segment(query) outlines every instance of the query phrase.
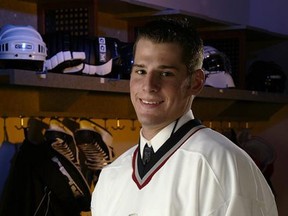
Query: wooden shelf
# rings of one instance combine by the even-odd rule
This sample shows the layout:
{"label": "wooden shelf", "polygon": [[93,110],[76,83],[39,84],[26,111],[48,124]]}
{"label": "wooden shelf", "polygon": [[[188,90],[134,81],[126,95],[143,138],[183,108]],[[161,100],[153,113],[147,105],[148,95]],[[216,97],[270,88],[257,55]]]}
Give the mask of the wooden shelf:
{"label": "wooden shelf", "polygon": [[[63,74],[57,73],[49,73],[40,78],[44,75],[40,75],[32,71],[24,70],[4,69],[0,70],[0,83],[5,84],[14,85],[39,87],[54,88],[93,91],[100,91],[118,93],[129,93],[129,80],[118,79],[110,78],[106,78],[94,76],[84,75]],[[204,88],[199,96],[200,98],[217,99],[232,100],[251,101],[256,102],[275,103],[284,104],[288,103],[288,95],[279,94],[275,93],[252,91],[236,89],[220,89],[209,87],[204,87]]]}
{"label": "wooden shelf", "polygon": [[[0,111],[2,115],[11,116],[52,116],[75,117],[119,118],[135,119],[136,117],[129,95],[129,80],[119,80],[83,75],[79,75],[48,73],[45,78],[40,78],[34,71],[20,70],[0,70]],[[210,87],[205,87],[195,101],[193,105],[193,109],[197,117],[204,120],[251,121],[259,121],[268,120],[275,113],[288,104],[288,96],[279,94],[232,89],[218,89]]]}
{"label": "wooden shelf", "polygon": [[205,87],[199,97],[195,99],[193,110],[199,117],[205,120],[230,121],[265,121],[269,120],[272,116],[282,108],[288,104],[288,96],[286,95],[271,93],[252,91],[233,89],[217,89],[209,87]]}
{"label": "wooden shelf", "polygon": [[282,94],[265,92],[253,91],[237,89],[218,89],[210,87],[205,87],[199,96],[202,98],[214,99],[235,100],[237,100],[245,102],[256,102],[271,103],[288,104],[288,95],[284,95]]}
{"label": "wooden shelf", "polygon": [[120,93],[129,93],[129,86],[127,80],[112,79],[93,76],[83,75],[64,74],[56,73],[48,73],[45,75],[36,74],[35,72],[26,70],[18,70],[8,69],[6,70],[0,70],[0,75],[4,81],[3,83],[15,85],[31,86],[36,87],[47,87],[51,88],[72,89],[95,91],[115,92]]}
{"label": "wooden shelf", "polygon": [[119,80],[96,77],[88,76],[48,73],[45,78],[40,78],[40,76],[33,71],[21,70],[0,70],[0,111],[2,115],[9,116],[41,116],[86,117],[109,118],[136,118],[129,96],[129,86],[127,80]]}

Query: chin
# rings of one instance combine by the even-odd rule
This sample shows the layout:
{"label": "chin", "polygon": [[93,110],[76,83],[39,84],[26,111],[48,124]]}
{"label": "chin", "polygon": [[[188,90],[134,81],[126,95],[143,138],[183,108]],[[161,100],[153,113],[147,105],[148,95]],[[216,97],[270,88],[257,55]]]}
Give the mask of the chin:
{"label": "chin", "polygon": [[138,119],[138,120],[141,124],[143,128],[143,126],[150,127],[154,127],[158,125],[162,125],[167,121],[164,117],[164,119],[161,118],[160,120],[159,116],[152,116],[146,117],[148,116],[144,117],[143,116],[139,118]]}

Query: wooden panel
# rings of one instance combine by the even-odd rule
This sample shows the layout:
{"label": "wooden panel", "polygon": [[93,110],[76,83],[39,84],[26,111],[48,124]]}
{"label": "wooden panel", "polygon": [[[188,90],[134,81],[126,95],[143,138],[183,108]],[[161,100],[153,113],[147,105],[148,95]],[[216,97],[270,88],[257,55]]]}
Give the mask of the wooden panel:
{"label": "wooden panel", "polygon": [[[2,115],[15,116],[45,116],[49,117],[53,116],[70,117],[113,118],[118,118],[135,119],[136,117],[129,95],[129,80],[118,80],[89,76],[73,75],[49,73],[45,79],[40,79],[38,75],[31,71],[19,70],[0,70],[0,80],[1,84],[0,93],[0,109]],[[196,116],[203,120],[226,120],[230,121],[235,120],[247,121],[268,120],[271,116],[288,103],[288,97],[284,95],[279,94],[233,89],[218,89],[210,87],[205,87],[202,91],[200,95],[196,97],[193,107]]]}
{"label": "wooden panel", "polygon": [[32,90],[23,88],[17,87],[12,88],[12,89],[5,86],[0,86],[0,115],[3,116],[25,116],[30,115],[30,114],[39,112],[39,96],[37,92]]}

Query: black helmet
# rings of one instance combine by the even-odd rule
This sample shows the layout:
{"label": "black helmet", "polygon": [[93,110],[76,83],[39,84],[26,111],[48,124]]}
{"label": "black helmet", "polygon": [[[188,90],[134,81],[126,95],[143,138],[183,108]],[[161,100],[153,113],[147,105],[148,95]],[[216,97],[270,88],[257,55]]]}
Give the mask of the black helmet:
{"label": "black helmet", "polygon": [[231,75],[231,66],[230,61],[226,54],[211,46],[204,46],[204,50],[203,55],[204,55],[203,64],[203,71],[204,69],[206,79],[205,80],[205,84],[206,86],[210,86],[218,88],[231,88],[235,87],[234,81]]}
{"label": "black helmet", "polygon": [[287,78],[284,72],[280,66],[274,62],[272,61],[263,61],[257,60],[259,61],[255,61],[250,65],[246,79],[247,89],[250,90],[260,91],[271,92],[277,92],[281,93],[284,92],[285,88],[286,78]]}

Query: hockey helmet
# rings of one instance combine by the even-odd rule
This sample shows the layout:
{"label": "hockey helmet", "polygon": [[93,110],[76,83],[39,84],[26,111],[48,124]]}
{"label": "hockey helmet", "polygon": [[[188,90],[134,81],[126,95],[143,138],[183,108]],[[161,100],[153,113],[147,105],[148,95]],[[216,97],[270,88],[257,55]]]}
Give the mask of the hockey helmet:
{"label": "hockey helmet", "polygon": [[[47,53],[46,45],[43,41],[41,35],[31,26],[27,26],[13,25],[8,24],[3,26],[0,30],[0,56],[1,64],[2,68],[19,69],[25,69],[41,71],[43,70],[43,66]],[[17,62],[15,65],[15,61]]]}
{"label": "hockey helmet", "polygon": [[204,46],[204,50],[203,71],[204,69],[206,79],[205,80],[205,85],[207,86],[211,86],[217,88],[230,88],[235,87],[235,85],[233,79],[231,75],[231,65],[229,60],[227,56],[222,52],[221,52],[217,49],[211,46]]}
{"label": "hockey helmet", "polygon": [[284,72],[280,66],[274,62],[270,61],[266,61],[259,60],[255,61],[250,65],[246,79],[247,87],[248,90],[260,91],[269,92],[280,92],[278,93],[284,92],[286,80],[287,78]]}

